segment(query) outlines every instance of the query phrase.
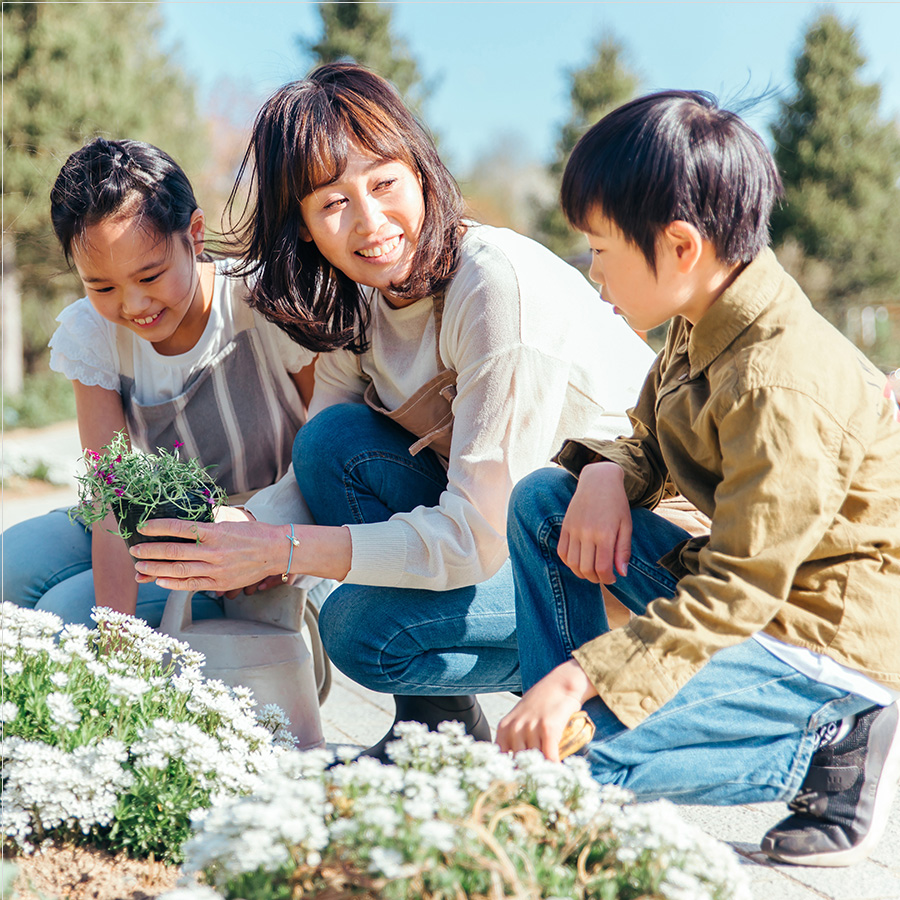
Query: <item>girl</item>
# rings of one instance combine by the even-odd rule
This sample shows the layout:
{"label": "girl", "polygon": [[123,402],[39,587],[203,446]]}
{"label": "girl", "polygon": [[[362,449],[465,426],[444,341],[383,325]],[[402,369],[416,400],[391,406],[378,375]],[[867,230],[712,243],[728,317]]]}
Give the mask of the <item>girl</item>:
{"label": "girl", "polygon": [[[141,544],[134,548],[140,580],[171,588],[224,590],[291,571],[343,580],[321,610],[320,631],[337,667],[365,686],[397,696],[397,716],[429,724],[456,717],[478,738],[491,736],[472,693],[520,688],[513,593],[505,536],[506,505],[514,483],[549,460],[564,433],[616,435],[628,426],[624,410],[631,405],[654,355],[626,324],[607,310],[581,275],[538,244],[509,231],[464,221],[461,195],[430,139],[386,81],[355,65],[333,63],[274,93],[257,117],[245,167],[252,163],[256,206],[246,223],[244,268],[259,274],[249,302],[303,345],[327,352],[318,363],[310,420],[294,443],[294,476],[319,526],[225,523],[199,527],[200,544]],[[145,534],[181,534],[182,524],[161,519],[143,529]],[[384,740],[368,752],[383,758]]]}
{"label": "girl", "polygon": [[[230,495],[250,491],[275,482],[289,468],[292,439],[304,419],[313,352],[297,345],[245,304],[246,284],[224,276],[224,264],[200,256],[204,248],[204,217],[186,175],[166,153],[146,143],[95,139],[71,155],[62,168],[51,193],[52,222],[66,258],[80,275],[87,295],[63,311],[51,343],[51,367],[73,381],[82,447],[98,449],[124,428],[137,447],[147,450],[184,444],[184,453],[198,458]],[[4,599],[58,614],[66,621],[88,624],[94,604],[141,616],[158,626],[168,591],[155,585],[136,585],[132,559],[111,518],[91,530],[70,523],[65,510],[58,510],[10,529],[4,534]],[[197,618],[221,615],[215,599],[198,595],[193,612]]]}

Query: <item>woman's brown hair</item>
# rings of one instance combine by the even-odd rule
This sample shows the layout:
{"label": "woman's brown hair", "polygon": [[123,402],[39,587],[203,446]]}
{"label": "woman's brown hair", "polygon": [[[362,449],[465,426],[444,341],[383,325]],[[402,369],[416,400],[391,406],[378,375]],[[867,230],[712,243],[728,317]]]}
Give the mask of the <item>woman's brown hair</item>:
{"label": "woman's brown hair", "polygon": [[322,352],[344,346],[359,354],[367,348],[366,330],[370,315],[361,287],[328,263],[312,242],[304,240],[300,201],[315,190],[339,178],[346,168],[349,153],[355,146],[380,159],[397,159],[408,165],[421,181],[426,213],[407,280],[390,288],[398,298],[421,299],[445,288],[458,268],[464,204],[457,184],[439,158],[434,143],[387,81],[361,66],[337,62],[317,68],[306,79],[285,84],[265,103],[256,118],[251,139],[229,200],[231,216],[245,173],[250,173],[252,197],[242,209],[235,229],[241,259],[234,271],[257,275],[249,303],[303,346]]}

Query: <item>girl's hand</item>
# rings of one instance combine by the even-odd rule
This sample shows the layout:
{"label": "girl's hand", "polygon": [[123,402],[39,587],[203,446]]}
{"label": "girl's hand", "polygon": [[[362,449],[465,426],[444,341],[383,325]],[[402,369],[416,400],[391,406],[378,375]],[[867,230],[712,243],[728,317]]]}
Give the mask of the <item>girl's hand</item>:
{"label": "girl's hand", "polygon": [[573,714],[582,708],[584,702],[598,693],[576,660],[572,659],[557,667],[529,690],[518,703],[500,722],[496,734],[496,742],[503,751],[516,752],[527,749],[539,749],[548,760],[559,762],[559,747],[565,727]]}
{"label": "girl's hand", "polygon": [[570,503],[563,522],[558,547],[558,556],[577,576],[593,583],[612,584],[616,579],[616,572],[625,577],[630,558],[632,526],[630,506],[624,488],[624,472],[617,464],[609,462],[588,464],[582,470],[575,493]]}
{"label": "girl's hand", "polygon": [[272,525],[253,521],[202,523],[171,519],[157,519],[148,521],[140,530],[142,534],[184,537],[191,539],[189,543],[140,543],[131,548],[139,583],[156,582],[160,587],[170,590],[221,592],[239,591],[248,586],[258,590],[264,581],[269,585],[279,582],[291,561],[291,572],[342,580],[350,569],[351,547],[349,530],[341,527],[295,526],[295,535],[299,542],[291,554],[288,525]]}

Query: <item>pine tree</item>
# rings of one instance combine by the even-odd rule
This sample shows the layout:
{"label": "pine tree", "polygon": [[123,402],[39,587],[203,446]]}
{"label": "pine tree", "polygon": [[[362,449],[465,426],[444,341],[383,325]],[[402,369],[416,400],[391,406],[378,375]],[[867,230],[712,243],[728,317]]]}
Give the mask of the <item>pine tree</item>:
{"label": "pine tree", "polygon": [[405,40],[394,35],[392,27],[392,7],[374,2],[340,2],[323,2],[318,5],[323,30],[321,38],[315,42],[300,37],[297,41],[301,51],[312,58],[314,66],[345,60],[352,61],[371,69],[392,83],[415,112],[419,112],[428,94],[416,62],[412,56]]}
{"label": "pine tree", "polygon": [[[624,47],[614,37],[606,36],[597,41],[593,48],[591,61],[584,67],[569,72],[571,106],[569,120],[562,126],[556,147],[556,155],[548,170],[557,191],[569,156],[580,137],[606,113],[635,96],[639,85],[639,78],[626,64]],[[584,241],[567,223],[555,196],[553,204],[541,205],[537,219],[537,238],[561,256],[570,257],[584,249]]]}
{"label": "pine tree", "polygon": [[[84,4],[52,3],[3,3],[4,168],[3,251],[20,283],[25,362],[29,371],[40,370],[47,354],[47,341],[55,326],[54,318],[65,301],[78,296],[80,281],[68,274],[49,219],[49,193],[64,158],[94,135],[145,140],[164,148],[190,173],[201,165],[206,135],[197,118],[193,89],[176,64],[160,50],[158,38],[161,25],[156,4],[97,2]],[[5,293],[4,304],[13,301]]]}
{"label": "pine tree", "polygon": [[794,68],[795,95],[781,104],[780,115],[771,129],[775,140],[774,155],[785,184],[785,201],[772,217],[773,242],[781,251],[813,300],[838,323],[844,305],[857,302],[876,302],[900,292],[900,256],[897,251],[897,235],[900,228],[900,139],[896,123],[879,119],[880,86],[862,82],[859,71],[865,63],[854,28],[843,24],[832,12],[818,16],[809,28]]}

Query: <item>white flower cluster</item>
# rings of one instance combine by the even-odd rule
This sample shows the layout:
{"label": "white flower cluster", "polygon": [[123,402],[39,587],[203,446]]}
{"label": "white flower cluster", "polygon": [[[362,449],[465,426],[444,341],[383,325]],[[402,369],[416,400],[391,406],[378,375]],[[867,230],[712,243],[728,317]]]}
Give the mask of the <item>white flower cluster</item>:
{"label": "white flower cluster", "polygon": [[[290,873],[298,863],[314,866],[325,858],[354,859],[374,875],[393,880],[412,877],[429,859],[458,852],[473,858],[477,834],[470,817],[477,798],[486,790],[502,786],[515,801],[531,803],[549,828],[574,829],[593,827],[616,834],[615,852],[624,870],[650,855],[664,873],[660,893],[669,900],[745,900],[750,897],[746,881],[731,850],[679,819],[670,803],[634,804],[628,791],[596,785],[583,758],[571,758],[562,764],[550,763],[536,750],[509,756],[493,744],[474,742],[457,723],[445,723],[436,734],[415,723],[399,724],[400,739],[389,747],[394,767],[363,757],[349,764],[327,768],[328,754],[322,751],[286,754],[252,797],[234,797],[209,812],[185,847],[185,871],[224,891],[233,878],[262,870],[274,877]],[[510,836],[516,841],[515,822],[510,824]],[[173,893],[159,900],[180,900]]]}
{"label": "white flower cluster", "polygon": [[277,706],[265,711],[271,730],[255,719],[253,692],[202,678],[203,656],[177,640],[154,631],[141,620],[105,609],[95,610],[96,632],[80,626],[66,626],[54,615],[3,603],[0,607],[0,640],[4,693],[0,713],[3,784],[0,832],[25,849],[55,828],[85,832],[108,825],[115,806],[133,790],[136,796],[147,796],[146,789],[171,777],[186,785],[181,798],[185,817],[194,807],[258,789],[262,774],[274,772],[278,759],[292,743],[282,736],[274,741],[272,731],[286,729],[290,724]]}
{"label": "white flower cluster", "polygon": [[61,826],[89,833],[92,827],[109,825],[120,792],[130,787],[134,779],[132,773],[123,767],[128,752],[122,743],[111,739],[102,740],[97,745],[78,747],[71,753],[39,741],[28,741],[15,737],[9,737],[0,742],[0,752],[3,758],[5,784],[0,812],[0,825],[4,834],[12,838],[26,850],[31,850],[30,839],[32,835],[40,836],[54,828]]}

